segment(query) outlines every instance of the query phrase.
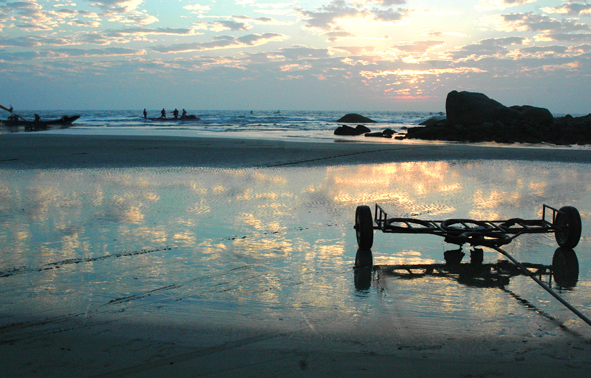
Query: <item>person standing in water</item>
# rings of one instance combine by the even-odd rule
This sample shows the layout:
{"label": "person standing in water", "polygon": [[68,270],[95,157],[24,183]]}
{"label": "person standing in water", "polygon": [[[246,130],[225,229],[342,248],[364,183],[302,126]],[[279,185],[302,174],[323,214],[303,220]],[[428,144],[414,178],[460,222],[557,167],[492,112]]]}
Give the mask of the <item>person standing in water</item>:
{"label": "person standing in water", "polygon": [[173,112],[173,115],[175,119],[177,119],[179,114],[179,111],[175,108]]}
{"label": "person standing in water", "polygon": [[166,118],[166,112],[164,108],[163,108],[161,112],[161,118]]}
{"label": "person standing in water", "polygon": [[147,112],[145,108],[144,107],[143,114],[145,121],[147,118]]}

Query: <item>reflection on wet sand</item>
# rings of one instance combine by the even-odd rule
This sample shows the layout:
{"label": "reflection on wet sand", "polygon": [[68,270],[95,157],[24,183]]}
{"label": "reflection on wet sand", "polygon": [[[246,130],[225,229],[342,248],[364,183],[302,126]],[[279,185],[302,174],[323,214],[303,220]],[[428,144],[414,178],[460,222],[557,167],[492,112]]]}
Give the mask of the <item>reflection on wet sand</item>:
{"label": "reflection on wet sand", "polygon": [[[389,302],[373,297],[372,278],[358,280],[365,293],[359,294],[350,278],[355,253],[352,217],[356,205],[380,202],[399,216],[419,216],[496,218],[537,214],[541,203],[576,203],[584,219],[590,210],[589,185],[591,172],[584,166],[559,163],[481,162],[428,162],[311,168],[239,169],[170,168],[0,171],[0,275],[3,281],[1,313],[98,313],[130,319],[147,318],[164,311],[170,319],[200,318],[212,322],[242,322],[253,325],[256,313],[271,324],[301,323],[303,314],[317,319],[342,320],[331,327],[345,329],[370,307],[381,308]],[[419,294],[414,300],[409,292],[424,293],[431,290],[431,277],[424,280],[406,280],[406,289],[388,292],[399,296],[400,311],[413,313],[415,305],[424,310],[423,315],[448,311],[463,322],[467,315],[458,314],[452,303],[479,303],[480,308],[495,313],[508,302],[502,296],[482,301],[475,292],[447,288],[446,306],[430,306]],[[377,239],[370,265],[435,264],[442,262],[442,242],[423,238],[420,245],[406,237]],[[537,237],[516,241],[516,250],[534,259],[553,248],[551,240]],[[590,285],[578,285],[570,293],[584,303]],[[6,315],[4,322],[15,321],[13,315]],[[579,248],[586,248],[586,233]],[[520,318],[528,317],[513,308]],[[581,272],[589,270],[586,261]],[[520,281],[515,276],[510,285]]]}
{"label": "reflection on wet sand", "polygon": [[[474,287],[494,287],[503,288],[509,284],[512,277],[526,274],[515,265],[506,260],[500,260],[495,263],[482,263],[482,249],[474,248],[471,252],[471,263],[460,263],[464,253],[459,250],[446,251],[446,262],[444,263],[423,264],[379,265],[375,266],[371,265],[371,251],[358,250],[355,269],[356,274],[355,281],[359,283],[358,290],[367,290],[372,279],[379,290],[382,286],[382,281],[390,277],[407,280],[435,277],[452,279],[461,284]],[[529,274],[541,278],[545,276],[551,288],[553,281],[558,289],[571,289],[575,287],[579,276],[579,268],[578,259],[574,250],[560,247],[554,253],[551,265],[528,263],[521,263],[529,270]],[[451,255],[458,256],[458,258],[447,258]],[[474,255],[480,256],[474,259]]]}

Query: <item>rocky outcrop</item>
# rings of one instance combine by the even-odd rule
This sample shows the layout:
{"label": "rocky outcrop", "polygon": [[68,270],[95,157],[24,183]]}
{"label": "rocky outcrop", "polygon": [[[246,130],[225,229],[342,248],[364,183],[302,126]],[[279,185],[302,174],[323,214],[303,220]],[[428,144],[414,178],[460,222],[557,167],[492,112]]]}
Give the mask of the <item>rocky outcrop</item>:
{"label": "rocky outcrop", "polygon": [[533,124],[548,124],[553,122],[553,117],[548,109],[529,106],[515,106],[507,107],[481,93],[453,91],[447,94],[446,105],[446,110],[448,123],[452,124],[471,125],[480,125],[484,123],[494,123],[499,122],[508,125],[516,121],[523,121]]}
{"label": "rocky outcrop", "polygon": [[366,132],[365,137],[375,137],[388,138],[392,138],[395,133],[392,129],[385,129],[385,130],[378,132],[373,132],[367,133]]}
{"label": "rocky outcrop", "polygon": [[349,136],[355,136],[360,135],[371,132],[371,130],[365,126],[361,125],[358,125],[354,128],[350,126],[346,125],[341,125],[334,131],[334,135]]}
{"label": "rocky outcrop", "polygon": [[591,144],[591,114],[583,117],[573,117],[569,115],[555,119],[548,109],[525,105],[507,107],[481,93],[463,92],[452,91],[448,94],[446,102],[447,119],[432,118],[422,123],[423,127],[409,128],[407,132],[407,138],[417,139],[479,142],[491,141],[505,143],[548,143],[564,145],[577,144]]}
{"label": "rocky outcrop", "polygon": [[392,129],[385,128],[383,131],[373,132],[370,129],[363,125],[358,125],[354,128],[350,126],[346,125],[341,125],[334,131],[334,135],[347,136],[353,136],[364,135],[367,137],[375,137],[392,138],[395,133]]}
{"label": "rocky outcrop", "polygon": [[500,103],[494,100],[481,93],[451,91],[447,96],[446,103],[446,112],[448,122],[452,124],[473,125],[477,125],[486,122],[493,122],[500,120],[506,122],[508,118],[517,114],[517,111],[512,111]]}
{"label": "rocky outcrop", "polygon": [[346,123],[375,123],[377,122],[361,115],[353,113],[349,113],[351,114],[347,114],[339,119],[337,122]]}

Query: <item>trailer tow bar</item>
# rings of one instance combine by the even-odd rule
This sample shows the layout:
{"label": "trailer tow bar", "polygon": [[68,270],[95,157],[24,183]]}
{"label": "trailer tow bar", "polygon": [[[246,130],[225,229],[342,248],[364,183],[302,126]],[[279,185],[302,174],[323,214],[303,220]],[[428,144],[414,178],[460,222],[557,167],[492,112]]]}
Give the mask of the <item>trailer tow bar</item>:
{"label": "trailer tow bar", "polygon": [[514,263],[525,275],[530,277],[533,280],[556,299],[581,319],[591,326],[591,320],[571,305],[547,285],[539,279],[533,275],[531,271],[526,268],[525,266],[515,259],[508,253],[497,246],[489,245],[488,247],[493,249],[500,253],[506,257]]}

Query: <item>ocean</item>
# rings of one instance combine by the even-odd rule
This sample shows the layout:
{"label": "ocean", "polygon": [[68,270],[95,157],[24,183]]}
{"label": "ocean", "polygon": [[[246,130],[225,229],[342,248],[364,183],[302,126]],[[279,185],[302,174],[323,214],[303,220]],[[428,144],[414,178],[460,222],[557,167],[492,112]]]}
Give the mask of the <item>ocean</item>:
{"label": "ocean", "polygon": [[[33,119],[35,113],[39,114],[42,120],[57,119],[64,115],[82,115],[79,119],[66,128],[81,132],[85,130],[92,132],[109,130],[109,133],[121,131],[145,132],[156,131],[221,133],[234,136],[255,134],[278,135],[295,138],[302,137],[319,139],[334,138],[333,132],[340,124],[336,121],[348,113],[358,113],[377,122],[369,126],[372,131],[380,131],[388,128],[400,133],[434,116],[443,115],[437,112],[365,111],[348,112],[344,111],[287,111],[277,110],[273,111],[215,110],[188,110],[187,114],[201,118],[198,122],[190,121],[145,121],[141,109],[137,110],[81,110],[30,111],[14,112],[28,119]],[[24,131],[21,129],[2,127],[0,133]],[[160,110],[148,110],[148,117],[160,117]],[[171,116],[171,108],[166,115]]]}

